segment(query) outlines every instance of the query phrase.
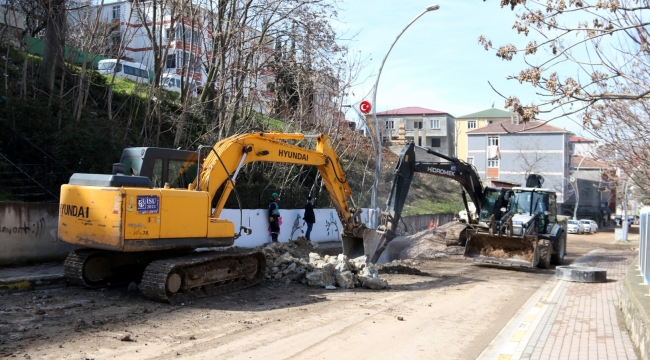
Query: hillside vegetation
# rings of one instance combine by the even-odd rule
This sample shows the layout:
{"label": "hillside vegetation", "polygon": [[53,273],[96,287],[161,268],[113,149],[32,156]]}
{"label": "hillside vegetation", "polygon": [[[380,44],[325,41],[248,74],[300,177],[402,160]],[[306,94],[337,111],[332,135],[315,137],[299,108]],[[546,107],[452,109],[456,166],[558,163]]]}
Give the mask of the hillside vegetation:
{"label": "hillside vegetation", "polygon": [[[6,54],[5,69],[8,75],[0,99],[0,118],[5,126],[21,134],[34,146],[50,156],[71,172],[109,173],[113,163],[118,161],[123,148],[133,146],[173,147],[173,135],[166,128],[173,126],[173,119],[183,113],[185,117],[188,131],[196,140],[184,144],[183,148],[194,150],[207,138],[209,123],[198,113],[184,112],[177,94],[164,91],[156,93],[155,98],[147,94],[148,87],[118,78],[111,87],[109,77],[90,71],[86,105],[77,121],[73,104],[78,95],[77,77],[81,68],[68,65],[62,81],[57,82],[58,96],[51,96],[40,89],[37,82],[28,80],[25,87],[21,82],[21,74],[38,72],[40,57],[29,56],[26,62],[22,53],[4,47],[0,52]],[[236,189],[243,208],[265,207],[271,192],[281,192],[283,199],[283,207],[301,207],[307,195],[316,195],[316,207],[331,207],[329,199],[315,168],[304,168],[283,164],[254,163],[246,166],[238,178]],[[332,137],[358,206],[369,207],[371,189],[374,173],[374,157],[369,139],[356,132],[336,124],[320,125],[291,123],[253,112],[242,123],[235,133],[245,132],[255,124],[254,128],[290,132],[327,133]],[[456,212],[462,207],[457,184],[435,177],[418,175],[412,185],[404,215],[429,213]],[[378,206],[383,208],[387,197],[397,156],[384,148],[384,161],[380,185]],[[20,152],[10,143],[0,141],[0,152],[18,166],[34,162],[43,157],[41,153],[33,150]],[[153,101],[158,101],[164,115],[161,123],[146,117],[146,109]],[[231,195],[226,206],[235,208],[239,206],[236,196]],[[6,189],[0,199],[19,200]],[[152,138],[156,126],[161,126],[160,137]],[[111,115],[107,111],[109,92],[112,97]],[[313,148],[311,141],[305,141],[298,146]]]}

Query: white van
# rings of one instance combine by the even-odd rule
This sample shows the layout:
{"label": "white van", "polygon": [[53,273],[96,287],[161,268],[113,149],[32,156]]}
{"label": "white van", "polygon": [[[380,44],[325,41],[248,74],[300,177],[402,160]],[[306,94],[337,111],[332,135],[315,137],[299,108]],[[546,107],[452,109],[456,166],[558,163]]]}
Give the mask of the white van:
{"label": "white van", "polygon": [[[181,75],[176,74],[165,73],[167,74],[163,74],[161,82],[162,87],[167,90],[176,92],[180,94],[181,92]],[[191,78],[189,79],[191,88],[190,93],[192,97],[197,97],[198,93],[197,91],[198,87],[196,82]],[[189,80],[186,77],[184,80],[185,81]]]}
{"label": "white van", "polygon": [[145,82],[149,83],[149,75],[146,66],[141,64],[122,60],[118,63],[117,59],[106,59],[98,62],[98,72],[107,75],[112,75],[117,65],[116,77],[126,78],[138,82]]}

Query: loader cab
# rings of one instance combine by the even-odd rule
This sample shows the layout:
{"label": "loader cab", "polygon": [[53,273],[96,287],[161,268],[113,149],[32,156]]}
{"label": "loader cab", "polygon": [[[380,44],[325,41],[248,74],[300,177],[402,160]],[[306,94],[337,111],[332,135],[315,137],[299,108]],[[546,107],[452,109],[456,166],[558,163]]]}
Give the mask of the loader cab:
{"label": "loader cab", "polygon": [[479,219],[479,223],[487,223],[492,215],[494,214],[495,220],[500,220],[502,216],[507,212],[509,207],[508,205],[511,197],[512,191],[508,189],[488,187],[484,190]]}
{"label": "loader cab", "polygon": [[136,147],[124,149],[119,162],[124,165],[124,174],[132,176],[143,176],[150,179],[153,188],[159,188],[164,187],[165,183],[169,183],[171,188],[183,189],[187,189],[190,183],[192,183],[196,177],[198,172],[198,153],[193,151],[150,147]]}
{"label": "loader cab", "polygon": [[513,188],[514,194],[510,206],[513,213],[519,217],[519,219],[531,218],[535,216],[539,217],[540,221],[538,221],[537,232],[541,234],[547,234],[550,230],[548,226],[557,223],[557,212],[556,193],[553,189],[531,188]]}

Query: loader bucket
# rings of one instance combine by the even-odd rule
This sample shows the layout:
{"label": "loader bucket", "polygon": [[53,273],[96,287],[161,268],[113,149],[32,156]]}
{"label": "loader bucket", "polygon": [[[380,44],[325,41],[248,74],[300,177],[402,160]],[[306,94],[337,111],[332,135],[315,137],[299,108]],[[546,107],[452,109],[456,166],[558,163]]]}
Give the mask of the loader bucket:
{"label": "loader bucket", "polygon": [[468,239],[465,248],[464,257],[467,259],[486,263],[512,265],[526,267],[536,267],[539,260],[539,250],[537,244],[537,236],[533,236],[513,237],[492,235],[474,230],[475,231],[468,231]]}
{"label": "loader bucket", "polygon": [[376,229],[364,229],[363,238],[343,236],[343,254],[350,258],[354,258],[365,255],[368,261],[375,264],[387,244],[385,232],[374,230]]}

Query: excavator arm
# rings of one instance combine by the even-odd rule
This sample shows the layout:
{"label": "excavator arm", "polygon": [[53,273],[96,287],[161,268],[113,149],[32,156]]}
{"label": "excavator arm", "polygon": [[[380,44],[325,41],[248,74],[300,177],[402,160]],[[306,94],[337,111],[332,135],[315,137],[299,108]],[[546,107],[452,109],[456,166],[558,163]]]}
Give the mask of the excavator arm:
{"label": "excavator arm", "polygon": [[[264,162],[285,163],[316,166],[320,172],[343,227],[344,236],[361,237],[364,226],[360,219],[361,209],[357,208],[352,199],[352,193],[345,173],[332,146],[330,137],[325,134],[309,135],[297,133],[261,132],[256,133],[233,136],[214,145],[205,159],[198,159],[201,166],[197,179],[193,185],[194,189],[208,192],[211,204],[219,188],[225,183],[225,187],[218,200],[214,211],[211,216],[215,218],[219,216],[225,205],[227,199],[233,189],[239,172],[244,165],[253,162]],[[310,150],[284,142],[288,140],[300,141],[306,138],[314,138],[317,142],[315,150]]]}
{"label": "excavator arm", "polygon": [[452,179],[460,183],[463,189],[463,199],[466,210],[469,212],[466,196],[466,192],[476,207],[480,211],[482,204],[484,189],[479,177],[472,165],[466,163],[456,158],[445,155],[424,147],[418,147],[422,150],[448,161],[445,162],[425,162],[416,160],[414,143],[408,143],[402,150],[395,168],[395,173],[385,211],[380,214],[380,224],[376,235],[367,235],[364,239],[364,245],[372,263],[376,263],[388,244],[395,236],[412,179],[415,172],[425,173]]}

